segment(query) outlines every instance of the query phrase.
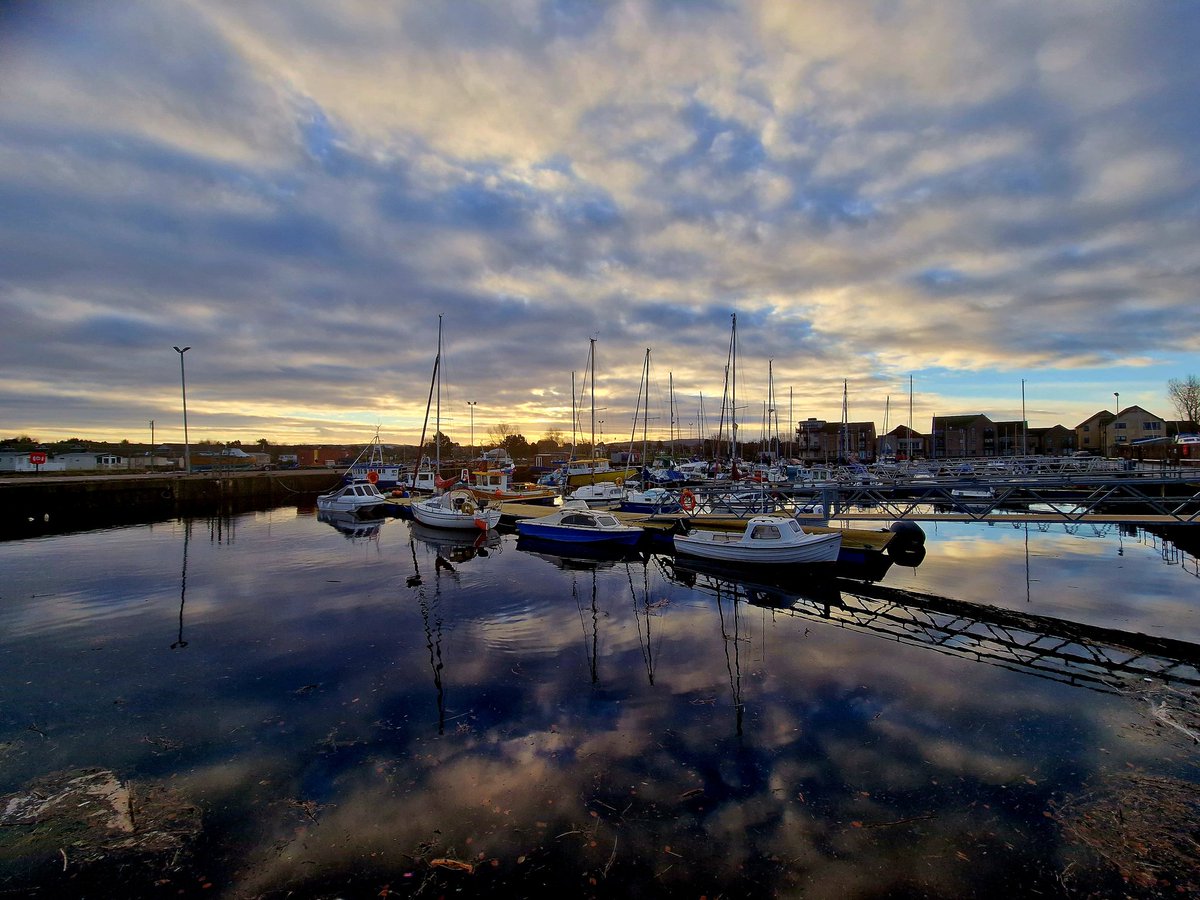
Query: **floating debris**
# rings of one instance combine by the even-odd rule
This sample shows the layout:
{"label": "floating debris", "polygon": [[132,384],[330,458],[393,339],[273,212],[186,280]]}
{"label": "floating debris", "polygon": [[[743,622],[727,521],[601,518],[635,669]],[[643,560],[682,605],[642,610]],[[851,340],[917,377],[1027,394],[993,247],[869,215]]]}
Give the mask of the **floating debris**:
{"label": "floating debris", "polygon": [[1200,889],[1200,786],[1175,779],[1131,774],[1107,776],[1091,791],[1066,800],[1053,815],[1068,837],[1099,855],[1125,881],[1143,889],[1170,886],[1171,891],[1195,896]]}

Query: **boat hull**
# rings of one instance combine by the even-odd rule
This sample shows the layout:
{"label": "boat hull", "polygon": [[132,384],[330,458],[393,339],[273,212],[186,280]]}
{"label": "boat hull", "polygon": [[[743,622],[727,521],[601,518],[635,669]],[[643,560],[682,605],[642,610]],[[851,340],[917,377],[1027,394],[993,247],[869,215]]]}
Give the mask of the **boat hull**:
{"label": "boat hull", "polygon": [[625,531],[611,531],[600,529],[578,528],[548,524],[540,524],[535,521],[517,522],[517,531],[520,536],[545,542],[632,547],[638,544],[642,536],[641,528]]}
{"label": "boat hull", "polygon": [[802,543],[771,547],[760,547],[748,546],[738,540],[723,540],[729,536],[710,532],[701,532],[688,535],[676,535],[673,540],[676,552],[687,555],[721,562],[767,566],[776,565],[810,565],[837,562],[842,537],[838,534],[811,535]]}
{"label": "boat hull", "polygon": [[567,474],[567,484],[573,487],[608,481],[624,480],[633,478],[640,472],[636,467],[617,469],[611,469],[573,473]]}

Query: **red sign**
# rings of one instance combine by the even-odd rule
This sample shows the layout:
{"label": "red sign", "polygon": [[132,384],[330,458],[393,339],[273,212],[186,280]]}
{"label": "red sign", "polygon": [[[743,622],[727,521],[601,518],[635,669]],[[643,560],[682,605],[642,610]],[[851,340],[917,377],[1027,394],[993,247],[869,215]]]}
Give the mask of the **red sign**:
{"label": "red sign", "polygon": [[33,465],[41,465],[47,463],[47,454],[43,451],[32,451],[29,455],[29,462]]}

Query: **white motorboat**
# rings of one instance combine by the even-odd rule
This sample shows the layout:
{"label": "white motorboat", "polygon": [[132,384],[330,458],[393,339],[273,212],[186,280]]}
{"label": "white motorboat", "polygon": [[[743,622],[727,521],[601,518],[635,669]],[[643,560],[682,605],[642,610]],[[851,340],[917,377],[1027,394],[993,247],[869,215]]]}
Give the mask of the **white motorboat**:
{"label": "white motorboat", "polygon": [[660,487],[651,487],[641,491],[629,492],[621,502],[620,510],[624,512],[654,514],[675,513],[680,512],[682,508],[678,497],[668,489]]}
{"label": "white motorboat", "polygon": [[497,526],[501,516],[500,506],[493,506],[486,500],[477,498],[469,489],[459,488],[428,498],[413,502],[409,507],[415,519],[423,525],[441,528],[488,530]]}
{"label": "white motorboat", "polygon": [[319,511],[326,512],[355,512],[388,503],[386,496],[379,491],[375,484],[368,481],[355,481],[344,485],[333,491],[317,497],[316,504]]}
{"label": "white motorboat", "polygon": [[621,504],[625,498],[626,492],[623,485],[610,480],[581,485],[566,498],[571,501],[580,501],[593,508],[613,508]]}
{"label": "white motorboat", "polygon": [[741,564],[782,565],[836,563],[840,549],[842,535],[836,532],[812,534],[806,533],[795,519],[787,516],[756,516],[748,520],[743,533],[700,530],[689,531],[686,535],[676,535],[672,541],[677,552],[708,559]]}

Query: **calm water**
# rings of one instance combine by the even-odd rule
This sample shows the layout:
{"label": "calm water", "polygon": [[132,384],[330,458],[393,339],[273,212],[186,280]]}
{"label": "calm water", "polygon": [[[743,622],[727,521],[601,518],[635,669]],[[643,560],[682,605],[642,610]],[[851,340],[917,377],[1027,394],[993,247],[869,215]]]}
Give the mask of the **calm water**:
{"label": "calm water", "polygon": [[[0,853],[0,893],[42,888],[45,895],[358,896],[999,896],[1163,893],[1195,889],[1196,868],[1174,831],[1192,829],[1198,756],[1193,738],[1200,590],[1195,560],[1153,536],[1098,529],[926,526],[928,555],[917,569],[893,567],[881,582],[799,590],[748,584],[676,568],[670,556],[587,562],[531,552],[507,534],[474,549],[397,519],[352,536],[296,508],[0,543],[0,794],[16,794],[47,774],[93,767],[200,811],[201,830],[177,852],[110,857],[89,867],[64,856]],[[1120,811],[1139,809],[1175,847],[1148,846]],[[1170,639],[1167,647],[1121,646],[1122,632]]]}

